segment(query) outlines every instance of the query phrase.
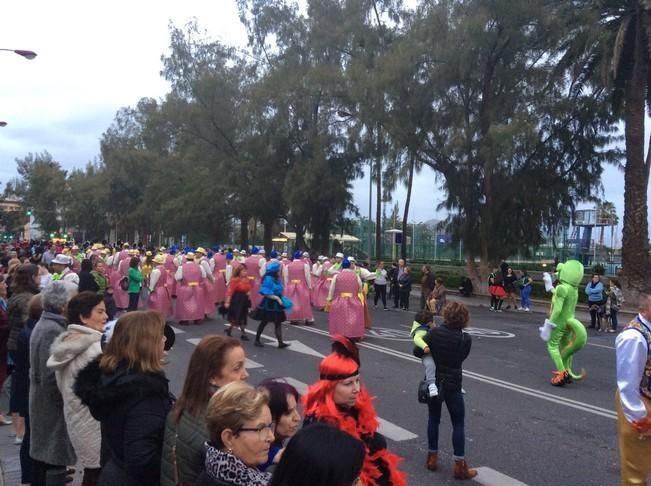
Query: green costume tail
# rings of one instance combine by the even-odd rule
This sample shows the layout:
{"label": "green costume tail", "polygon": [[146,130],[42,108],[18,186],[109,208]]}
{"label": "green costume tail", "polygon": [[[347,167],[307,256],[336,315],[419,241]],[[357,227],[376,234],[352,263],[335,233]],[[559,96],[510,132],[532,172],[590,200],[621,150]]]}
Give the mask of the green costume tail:
{"label": "green costume tail", "polygon": [[567,330],[570,332],[566,332],[565,337],[562,341],[561,346],[561,356],[565,369],[573,380],[582,380],[586,375],[585,369],[582,369],[580,374],[573,373],[572,366],[573,356],[584,347],[587,341],[587,331],[583,324],[575,318],[572,318],[567,320]]}

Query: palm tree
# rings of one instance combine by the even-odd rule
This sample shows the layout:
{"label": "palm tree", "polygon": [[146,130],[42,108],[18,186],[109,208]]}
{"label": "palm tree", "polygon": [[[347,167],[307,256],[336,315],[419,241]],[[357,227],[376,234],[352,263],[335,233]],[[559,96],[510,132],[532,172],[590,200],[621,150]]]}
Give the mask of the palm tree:
{"label": "palm tree", "polygon": [[605,87],[611,91],[613,115],[624,120],[625,156],[625,180],[623,237],[622,244],[623,282],[629,291],[639,290],[647,286],[650,273],[648,251],[647,192],[651,154],[644,154],[645,138],[644,124],[646,107],[651,108],[651,0],[579,0],[561,3],[570,28],[564,56],[567,63],[577,63],[583,74],[574,89],[583,89],[584,85],[591,83],[597,90]]}

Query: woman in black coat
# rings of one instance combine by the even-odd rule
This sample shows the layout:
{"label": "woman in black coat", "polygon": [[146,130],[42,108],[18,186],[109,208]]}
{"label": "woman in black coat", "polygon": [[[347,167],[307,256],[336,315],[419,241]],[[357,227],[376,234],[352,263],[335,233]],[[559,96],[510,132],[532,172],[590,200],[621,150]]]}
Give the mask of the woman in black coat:
{"label": "woman in black coat", "polygon": [[162,370],[165,340],[164,329],[165,324],[161,315],[153,311],[135,311],[123,315],[118,321],[104,353],[101,358],[92,362],[79,373],[74,389],[84,405],[88,406],[93,417],[100,422],[103,446],[109,456],[102,458],[103,469],[98,484],[105,486],[155,486],[160,484],[161,455],[166,417],[171,408],[171,400],[168,388],[168,381]]}
{"label": "woman in black coat", "polygon": [[442,403],[445,402],[451,418],[453,428],[454,472],[455,479],[471,479],[477,475],[477,471],[468,467],[465,461],[465,431],[464,427],[465,413],[465,407],[462,386],[462,364],[469,354],[471,347],[471,338],[469,334],[463,332],[469,321],[469,313],[465,305],[457,302],[451,302],[445,308],[443,312],[444,323],[439,327],[432,328],[424,339],[436,364],[436,382],[439,392],[438,397],[431,397],[428,403],[429,416],[428,421],[428,441],[429,451],[426,464],[427,469],[434,471],[438,466],[438,440]]}

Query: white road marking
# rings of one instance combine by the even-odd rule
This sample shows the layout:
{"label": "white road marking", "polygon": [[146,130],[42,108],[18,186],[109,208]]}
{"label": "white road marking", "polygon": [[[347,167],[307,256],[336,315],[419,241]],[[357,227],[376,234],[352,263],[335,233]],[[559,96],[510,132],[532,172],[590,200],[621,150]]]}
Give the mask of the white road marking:
{"label": "white road marking", "polygon": [[176,334],[181,334],[185,333],[185,331],[176,327],[172,326],[170,326]]}
{"label": "white road marking", "polygon": [[614,346],[600,345],[602,344],[589,343],[588,341],[587,345],[598,347],[615,350],[616,349]]}
{"label": "white road marking", "polygon": [[[387,420],[377,417],[380,424],[378,431],[386,437],[396,442],[414,439],[419,436]],[[303,395],[307,392],[308,388],[307,384],[291,377],[283,377],[282,380],[295,387],[300,394]]]}
{"label": "white road marking", "polygon": [[[583,402],[578,401],[523,386],[496,378],[466,370],[462,373],[467,377],[495,386],[507,389],[533,397],[580,410],[615,420],[617,419],[617,415],[614,411]],[[357,346],[409,361],[420,363],[420,360],[412,355],[399,351],[368,342],[360,342]],[[313,328],[301,327],[299,329],[306,331],[328,336],[328,332]]]}
{"label": "white road marking", "polygon": [[488,467],[477,467],[478,475],[472,480],[484,486],[526,486],[528,485],[516,479],[510,477]]}
{"label": "white road marking", "polygon": [[[248,369],[264,368],[264,365],[248,358],[246,358],[245,363],[245,367]],[[189,338],[191,339],[187,339],[187,342],[196,346],[202,338]]]}

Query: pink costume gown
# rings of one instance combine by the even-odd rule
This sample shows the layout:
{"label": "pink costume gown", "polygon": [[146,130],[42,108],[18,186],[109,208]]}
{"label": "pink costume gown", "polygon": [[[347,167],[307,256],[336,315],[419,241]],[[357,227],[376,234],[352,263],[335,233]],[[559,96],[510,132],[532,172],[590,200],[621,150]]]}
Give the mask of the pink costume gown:
{"label": "pink costume gown", "polygon": [[364,335],[364,326],[365,322],[363,305],[359,297],[360,287],[357,275],[353,271],[346,269],[337,274],[336,280],[334,282],[335,287],[329,315],[329,331],[331,336],[337,335],[341,335],[352,338],[358,338]]}
{"label": "pink costume gown", "polygon": [[150,294],[147,304],[149,310],[154,310],[160,313],[165,318],[172,317],[172,310],[171,295],[169,291],[168,277],[169,275],[163,265],[156,267],[161,273],[160,277],[156,283],[154,289]]}
{"label": "pink costume gown", "polygon": [[176,312],[175,315],[177,321],[197,321],[203,319],[205,314],[205,308],[203,292],[201,287],[202,275],[200,266],[193,262],[187,262],[182,265],[182,279],[178,281],[177,290]]}
{"label": "pink costume gown", "polygon": [[314,287],[314,294],[313,305],[316,307],[321,309],[325,307],[328,294],[332,278],[328,276],[328,269],[332,267],[332,263],[329,261],[323,264],[321,274],[317,282],[313,283]]}
{"label": "pink costume gown", "polygon": [[251,299],[252,307],[254,310],[263,298],[259,293],[261,282],[259,262],[262,257],[258,255],[251,255],[245,259],[245,264],[247,268],[248,279],[251,286],[250,301]]}
{"label": "pink costume gown", "polygon": [[79,274],[81,270],[81,260],[76,256],[72,256],[71,254],[72,263],[71,268],[73,272]]}
{"label": "pink costume gown", "polygon": [[226,259],[225,255],[221,253],[217,253],[213,258],[215,264],[213,273],[215,280],[213,288],[214,292],[214,296],[213,297],[214,303],[220,304],[225,301],[226,291],[225,273],[226,263]]}
{"label": "pink costume gown", "polygon": [[310,302],[310,292],[307,283],[305,273],[305,262],[299,259],[287,264],[287,270],[288,274],[287,285],[285,289],[285,294],[293,303],[293,308],[289,317],[290,321],[313,321],[314,318]]}
{"label": "pink costume gown", "polygon": [[[212,297],[215,293],[214,288],[215,284],[208,278],[203,279],[201,283],[201,287],[203,292],[203,297],[205,313],[205,316],[210,316],[214,313],[216,309]],[[209,264],[207,271],[210,271]],[[206,258],[206,262],[208,261]]]}
{"label": "pink costume gown", "polygon": [[175,275],[177,268],[174,262],[175,256],[176,255],[168,254],[165,257],[164,267],[166,271],[167,279],[167,288],[169,292],[170,298],[176,296],[176,284]]}
{"label": "pink costume gown", "polygon": [[118,270],[116,274],[117,278],[114,280],[112,280],[114,293],[114,298],[116,305],[117,309],[127,309],[129,302],[129,297],[127,292],[123,290],[120,286],[120,281],[123,277],[127,276],[129,268],[129,259],[130,258],[126,257],[119,262],[118,266]]}

